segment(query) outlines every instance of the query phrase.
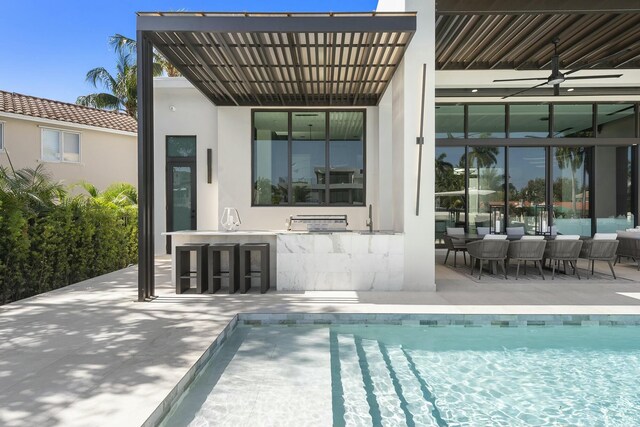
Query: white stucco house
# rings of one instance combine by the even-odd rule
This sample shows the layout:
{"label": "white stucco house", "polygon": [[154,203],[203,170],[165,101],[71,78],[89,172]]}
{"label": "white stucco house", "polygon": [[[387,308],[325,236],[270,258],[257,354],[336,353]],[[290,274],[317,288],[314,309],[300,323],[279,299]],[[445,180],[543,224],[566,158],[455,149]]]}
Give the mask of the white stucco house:
{"label": "white stucco house", "polygon": [[[272,242],[272,275],[277,289],[316,290],[436,290],[435,248],[445,227],[462,227],[471,233],[499,217],[501,226],[520,226],[533,233],[553,224],[559,231],[584,235],[638,224],[639,44],[630,42],[637,33],[638,9],[631,6],[572,1],[559,3],[380,0],[376,12],[342,14],[140,13],[138,17],[138,46],[140,102],[141,269],[139,298],[153,296],[152,256],[171,250],[163,233],[183,230],[186,234],[171,236],[180,241],[221,240],[220,218],[225,207],[235,207],[243,219],[235,238]],[[347,215],[349,233],[287,233],[285,219],[300,214]],[[183,73],[181,78],[151,78],[149,66],[152,45],[161,52]],[[616,36],[602,30],[605,21],[618,23]]]}

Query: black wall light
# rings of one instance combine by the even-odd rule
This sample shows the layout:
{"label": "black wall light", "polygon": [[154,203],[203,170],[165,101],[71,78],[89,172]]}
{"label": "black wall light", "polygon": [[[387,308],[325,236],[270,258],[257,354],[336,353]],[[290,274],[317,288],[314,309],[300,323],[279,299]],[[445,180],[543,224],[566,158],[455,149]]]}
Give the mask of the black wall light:
{"label": "black wall light", "polygon": [[212,183],[212,149],[208,148],[210,149],[207,149],[207,183]]}

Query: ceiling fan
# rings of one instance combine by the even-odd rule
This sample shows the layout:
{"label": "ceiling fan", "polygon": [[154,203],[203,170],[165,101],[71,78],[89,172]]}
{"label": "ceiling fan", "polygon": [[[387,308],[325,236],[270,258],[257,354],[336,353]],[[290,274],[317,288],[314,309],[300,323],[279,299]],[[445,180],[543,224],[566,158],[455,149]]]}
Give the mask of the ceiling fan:
{"label": "ceiling fan", "polygon": [[619,54],[619,53],[602,58],[594,62],[588,63],[564,73],[560,72],[559,67],[559,59],[558,48],[559,40],[557,37],[552,40],[554,47],[554,54],[551,60],[552,71],[550,76],[546,78],[529,78],[501,79],[493,80],[493,82],[522,81],[543,81],[543,82],[529,88],[504,96],[502,99],[514,96],[545,85],[552,85],[554,88],[554,95],[559,95],[559,88],[560,84],[568,80],[594,79],[611,78],[618,78],[622,76],[622,74],[599,75],[591,76],[576,76],[568,77],[572,74],[583,69],[591,67]]}

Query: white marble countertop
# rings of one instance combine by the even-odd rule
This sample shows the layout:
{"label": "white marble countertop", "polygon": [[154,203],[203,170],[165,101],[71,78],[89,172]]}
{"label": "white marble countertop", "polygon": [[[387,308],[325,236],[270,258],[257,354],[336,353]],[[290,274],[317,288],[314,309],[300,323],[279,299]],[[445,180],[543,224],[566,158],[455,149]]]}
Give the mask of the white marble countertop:
{"label": "white marble countertop", "polygon": [[232,235],[247,236],[263,235],[266,236],[304,234],[322,235],[333,234],[347,234],[370,235],[399,235],[404,234],[399,232],[380,230],[370,232],[366,230],[329,231],[324,232],[320,231],[313,232],[305,231],[270,230],[241,230],[233,231],[211,230],[182,230],[184,231],[164,232],[161,235],[174,236],[172,235],[195,236],[228,236]]}

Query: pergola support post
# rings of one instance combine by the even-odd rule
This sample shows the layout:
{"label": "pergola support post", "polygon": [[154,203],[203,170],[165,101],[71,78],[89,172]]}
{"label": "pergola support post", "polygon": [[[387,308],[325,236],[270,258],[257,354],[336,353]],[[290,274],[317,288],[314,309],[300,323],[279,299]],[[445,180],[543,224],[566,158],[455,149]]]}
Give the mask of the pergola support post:
{"label": "pergola support post", "polygon": [[138,142],[138,295],[138,301],[142,302],[155,296],[154,265],[154,167],[153,80],[153,48],[152,44],[144,31],[137,31],[137,80]]}

